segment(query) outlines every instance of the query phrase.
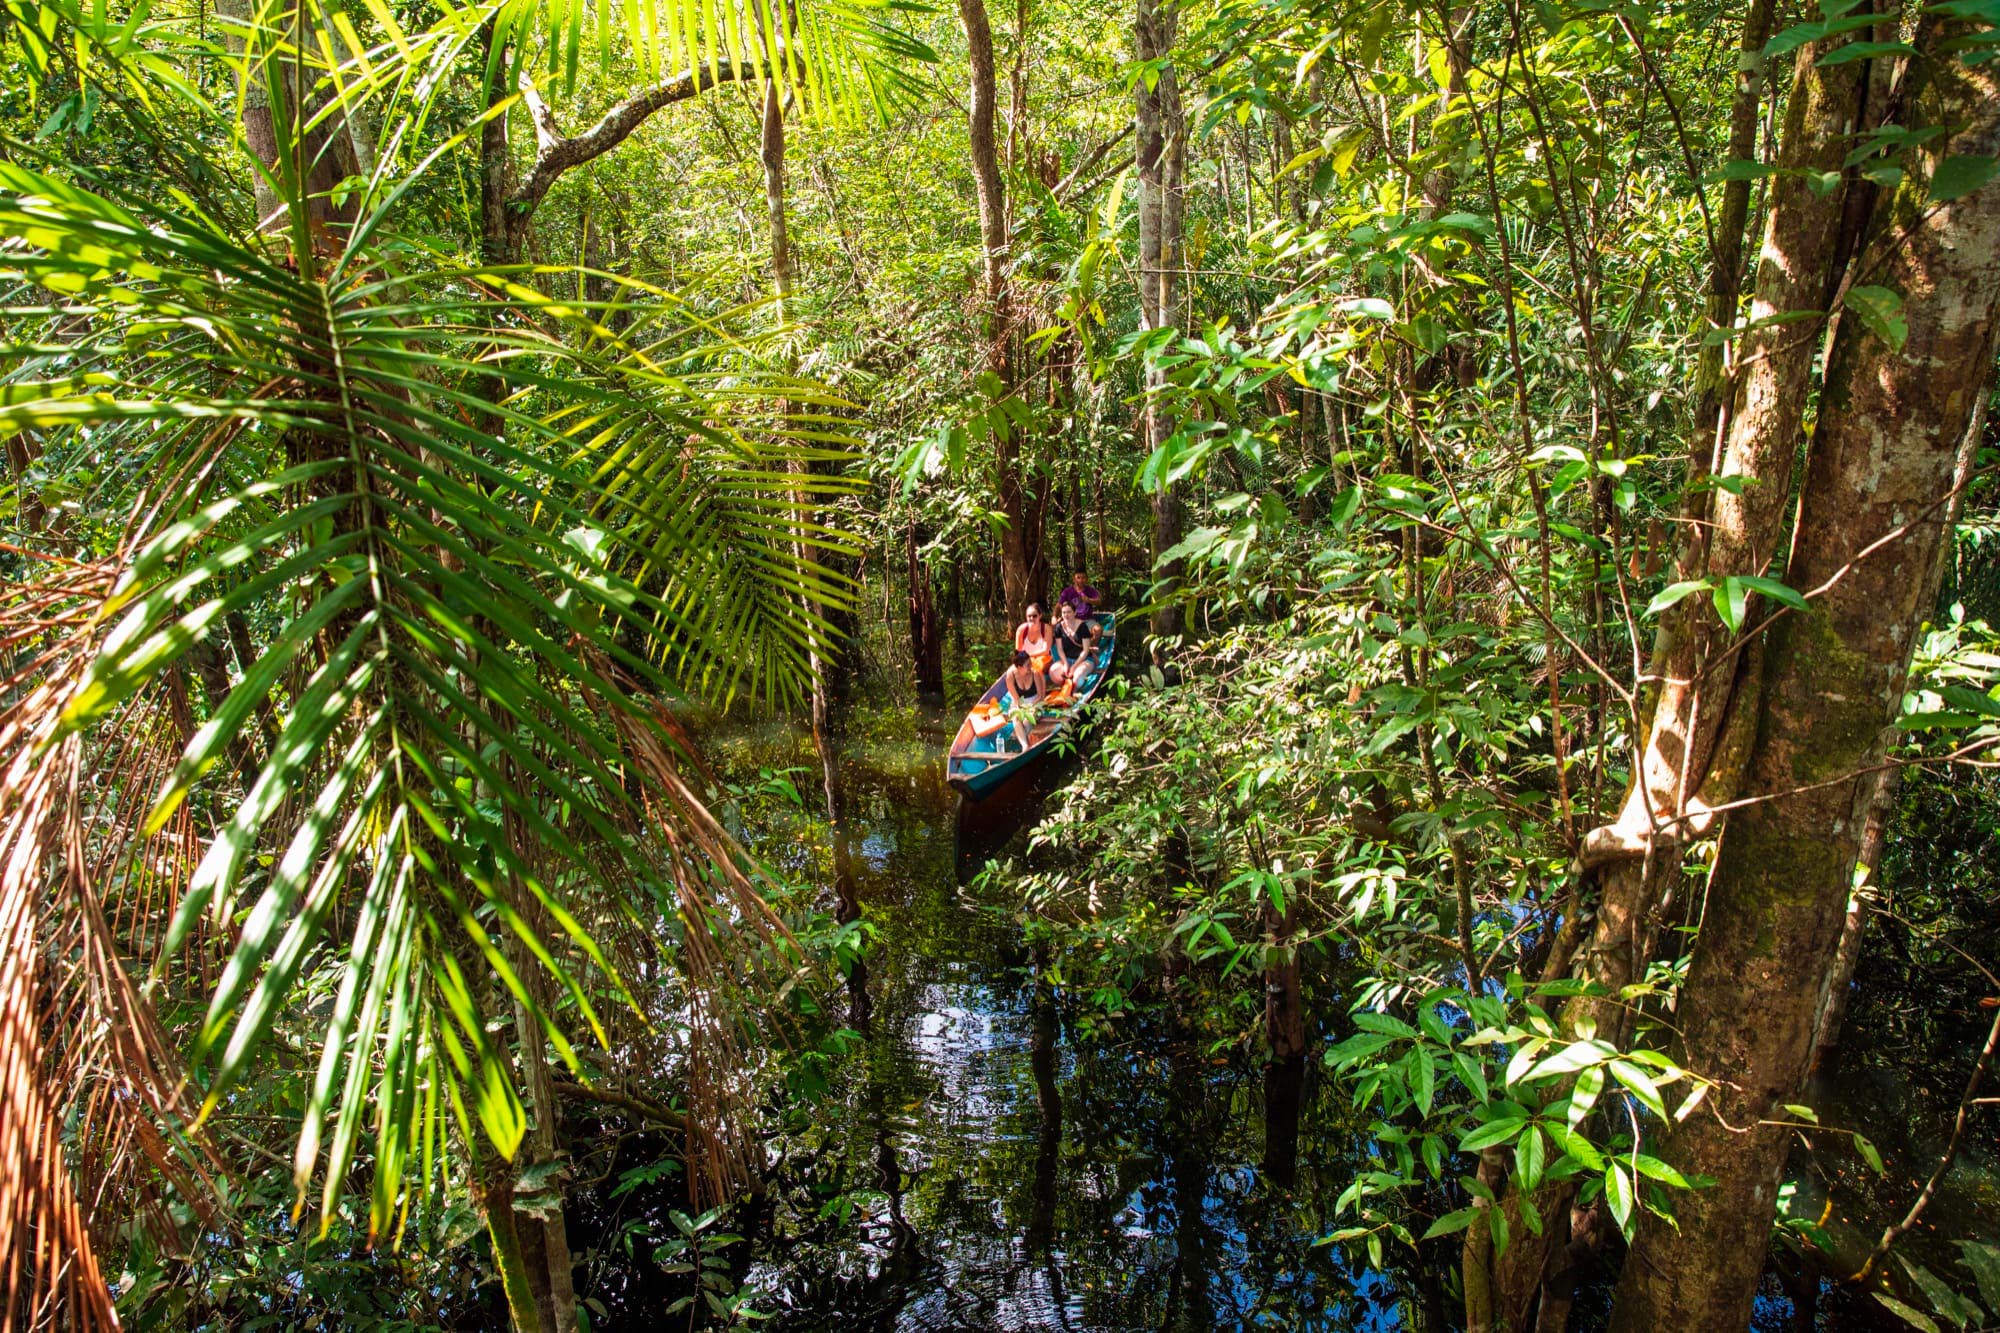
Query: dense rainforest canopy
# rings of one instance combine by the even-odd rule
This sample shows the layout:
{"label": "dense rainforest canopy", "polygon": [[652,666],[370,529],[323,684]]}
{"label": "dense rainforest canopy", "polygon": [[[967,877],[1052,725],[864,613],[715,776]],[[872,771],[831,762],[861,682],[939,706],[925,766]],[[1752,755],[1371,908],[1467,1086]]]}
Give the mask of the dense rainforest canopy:
{"label": "dense rainforest canopy", "polygon": [[[0,0],[0,1328],[1240,1327],[1980,1328],[2000,1321],[1995,1048],[2000,1039],[2000,428],[1989,414],[2000,329],[2000,3],[1443,0],[956,0]],[[1016,829],[933,883],[899,868],[950,829],[944,748],[964,711],[1075,572],[1118,614],[1116,669]],[[1006,1292],[961,1305],[965,1243],[1005,1250]],[[1015,1108],[990,1069],[1018,1053]]]}

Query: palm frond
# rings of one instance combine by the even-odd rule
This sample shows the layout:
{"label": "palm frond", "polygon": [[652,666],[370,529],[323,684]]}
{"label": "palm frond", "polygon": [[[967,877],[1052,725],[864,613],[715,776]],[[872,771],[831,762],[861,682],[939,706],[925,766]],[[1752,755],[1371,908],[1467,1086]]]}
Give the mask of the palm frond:
{"label": "palm frond", "polygon": [[[280,1017],[309,978],[332,989],[294,1161],[301,1198],[317,1170],[327,1215],[363,1153],[371,1166],[370,1233],[396,1236],[427,1183],[448,1180],[451,1138],[513,1156],[527,1126],[510,1054],[487,1020],[504,1005],[526,1012],[577,1077],[573,1030],[604,1036],[603,1004],[631,1002],[589,923],[636,915],[659,893],[682,921],[681,967],[690,1004],[690,1099],[714,1112],[695,1143],[705,1187],[718,1193],[749,1166],[747,1142],[732,1126],[730,983],[783,936],[757,891],[758,872],[703,807],[659,703],[684,681],[724,694],[797,695],[826,617],[798,608],[844,603],[840,581],[789,556],[792,542],[845,549],[813,511],[838,480],[797,484],[790,458],[837,459],[823,394],[743,374],[742,349],[640,350],[504,277],[383,239],[400,186],[374,190],[353,225],[330,235],[295,228],[288,257],[225,233],[205,217],[110,196],[0,163],[0,232],[18,239],[6,253],[10,327],[50,330],[12,361],[0,398],[0,431],[37,430],[51,448],[126,458],[104,488],[133,514],[65,684],[37,668],[40,731],[21,732],[18,849],[46,845],[42,760],[93,745],[238,622],[275,626],[256,658],[143,782],[135,840],[212,823],[206,847],[169,868],[152,974],[164,982],[189,946],[228,942],[195,1033],[190,1062],[201,1119],[226,1118]],[[24,849],[8,890],[35,904],[59,895]],[[108,863],[126,891],[159,869],[128,854]],[[59,1210],[75,1197],[51,1185],[24,1195]],[[40,991],[8,974],[29,1014]],[[656,483],[671,449],[681,471],[668,487]],[[130,987],[105,1002],[144,1014]],[[771,388],[797,407],[773,414]],[[295,210],[301,181],[281,179]]]}

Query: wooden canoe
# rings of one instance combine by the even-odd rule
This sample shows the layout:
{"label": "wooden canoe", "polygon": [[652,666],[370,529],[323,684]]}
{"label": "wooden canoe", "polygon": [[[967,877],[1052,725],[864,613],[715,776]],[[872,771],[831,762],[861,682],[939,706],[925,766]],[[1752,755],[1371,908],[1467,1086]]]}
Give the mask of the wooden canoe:
{"label": "wooden canoe", "polygon": [[[1012,776],[1046,756],[1057,737],[1075,730],[1086,708],[1109,675],[1115,651],[1115,616],[1107,611],[1094,617],[1101,631],[1101,650],[1095,667],[1069,704],[1041,710],[1026,749],[1015,749],[1016,737],[1011,723],[983,737],[975,734],[973,714],[969,713],[954,738],[949,752],[947,777],[951,785],[971,800],[980,800]],[[1006,702],[1005,673],[984,692],[979,702]]]}

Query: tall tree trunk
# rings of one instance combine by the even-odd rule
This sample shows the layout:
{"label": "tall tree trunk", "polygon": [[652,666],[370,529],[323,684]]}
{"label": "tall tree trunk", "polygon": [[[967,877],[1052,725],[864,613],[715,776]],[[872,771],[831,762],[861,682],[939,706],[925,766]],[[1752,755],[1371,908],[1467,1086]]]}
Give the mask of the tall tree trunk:
{"label": "tall tree trunk", "polygon": [[[344,110],[307,129],[307,122],[327,103],[315,100],[313,88],[325,71],[283,56],[280,49],[314,51],[324,48],[341,60],[349,54],[344,37],[331,25],[318,33],[306,31],[307,16],[298,4],[258,16],[249,0],[218,0],[215,11],[224,21],[224,47],[233,56],[249,58],[240,114],[247,147],[265,171],[252,174],[259,231],[281,235],[292,225],[273,181],[296,180],[305,205],[307,231],[318,246],[328,229],[352,223],[358,214],[357,201],[335,202],[331,192],[346,176],[367,174],[373,167],[373,142],[358,114]],[[266,28],[249,36],[259,18]]]}
{"label": "tall tree trunk", "polygon": [[[1709,331],[1728,330],[1734,325],[1741,293],[1744,242],[1752,183],[1748,173],[1739,173],[1739,178],[1725,181],[1711,241],[1709,289],[1704,321]],[[1764,88],[1763,48],[1769,39],[1775,0],[1752,0],[1738,45],[1736,82],[1731,105],[1725,162],[1749,161],[1754,156]],[[1724,353],[1729,343],[1718,339],[1701,347],[1696,376],[1698,397],[1694,421],[1691,481],[1706,474],[1712,465],[1727,385]]]}
{"label": "tall tree trunk", "polygon": [[[1183,184],[1186,156],[1186,128],[1175,68],[1170,62],[1159,68],[1156,82],[1150,74],[1136,88],[1135,124],[1137,141],[1140,317],[1145,330],[1178,324],[1179,271],[1183,263]],[[1164,558],[1182,539],[1184,522],[1182,500],[1177,484],[1162,482],[1151,492],[1153,593],[1152,636],[1156,641],[1180,635],[1184,621],[1177,594],[1184,568],[1181,560]],[[1174,0],[1138,0],[1135,18],[1135,58],[1144,63],[1170,58],[1176,40],[1178,15]],[[1141,424],[1142,443],[1148,453],[1159,450],[1174,427],[1160,399],[1168,383],[1164,371],[1147,369]]]}
{"label": "tall tree trunk", "polygon": [[[967,39],[970,70],[968,110],[969,153],[979,207],[985,311],[986,369],[996,377],[1001,394],[1012,395],[1020,384],[1014,354],[1014,316],[1007,270],[1010,252],[1006,205],[996,140],[996,73],[991,28],[984,0],[959,0],[959,11]],[[998,506],[1006,524],[1001,536],[1001,581],[1006,613],[1019,620],[1027,604],[1042,596],[1034,575],[1042,543],[1039,507],[1032,502],[1021,454],[1019,432],[1010,430],[1004,439],[995,432],[992,453]]]}
{"label": "tall tree trunk", "polygon": [[[1990,380],[2000,312],[2000,180],[1943,203],[1930,200],[1924,173],[1913,172],[1880,210],[1861,270],[1902,298],[1907,340],[1895,348],[1852,317],[1841,320],[1830,356],[1788,577],[1795,586],[1826,591],[1774,625],[1766,655],[1765,706],[1749,759],[1750,789],[1766,798],[1734,813],[1724,831],[1679,1015],[1688,1066],[1722,1081],[1704,1112],[1667,1128],[1663,1153],[1686,1173],[1712,1176],[1719,1184],[1677,1198],[1679,1227],[1643,1226],[1621,1280],[1613,1328],[1746,1327],[1791,1132],[1775,1124],[1809,1067],[1818,1002],[1835,957],[1872,782],[1857,773],[1879,760],[1884,729],[1900,700],[1915,635],[1924,618],[1960,448],[1977,441],[1968,427]],[[2000,156],[2000,71],[1932,54],[1916,123],[1957,127],[1930,161]]]}
{"label": "tall tree trunk", "polygon": [[921,697],[943,699],[942,629],[928,567],[921,557],[918,525],[911,519],[906,536],[907,572],[907,604],[914,683]]}
{"label": "tall tree trunk", "polygon": [[[1722,455],[1691,471],[1690,523],[1685,524],[1676,577],[1686,580],[1767,574],[1779,546],[1818,334],[1852,241],[1842,233],[1842,192],[1816,193],[1805,180],[1843,169],[1847,130],[1859,113],[1866,61],[1820,67],[1829,45],[1817,42],[1800,49],[1759,261],[1751,329],[1742,340]],[[1572,869],[1574,887],[1543,977],[1575,974],[1611,996],[1640,978],[1653,953],[1660,922],[1682,877],[1683,844],[1716,831],[1710,810],[1735,798],[1758,717],[1762,637],[1742,646],[1699,597],[1688,597],[1662,615],[1648,676],[1661,682],[1651,707],[1642,762],[1614,823],[1590,831]],[[1510,1327],[1530,1327],[1547,1282],[1564,1263],[1555,1238],[1529,1231],[1511,1189],[1504,1201],[1515,1242],[1493,1263],[1496,1315]],[[1565,1006],[1565,1026],[1623,1044],[1634,1018],[1624,1003],[1582,995]],[[1568,1213],[1575,1189],[1559,1183],[1540,1190],[1535,1199],[1544,1218]],[[1768,14],[1746,19],[1744,45],[1770,25]],[[1716,471],[1735,479],[1728,490],[1696,485]],[[1716,424],[1697,422],[1694,455]],[[1583,908],[1595,889],[1594,920]]]}
{"label": "tall tree trunk", "polygon": [[[776,313],[781,323],[789,317],[794,278],[787,214],[785,87],[774,77],[766,82],[763,101],[760,150],[764,179],[772,281]],[[827,666],[816,642],[810,642],[807,651],[810,680],[810,724],[824,767],[833,761],[828,753],[832,725]],[[819,575],[818,565],[805,531],[812,495],[804,480],[810,468],[804,460],[793,459],[787,468],[797,480],[791,497],[798,525],[794,538],[794,557],[802,576],[817,582]],[[809,593],[802,598],[801,609],[822,626],[829,624],[827,607]],[[789,415],[790,403],[781,400],[775,407],[781,425]],[[795,367],[795,356],[787,352],[787,370]]]}

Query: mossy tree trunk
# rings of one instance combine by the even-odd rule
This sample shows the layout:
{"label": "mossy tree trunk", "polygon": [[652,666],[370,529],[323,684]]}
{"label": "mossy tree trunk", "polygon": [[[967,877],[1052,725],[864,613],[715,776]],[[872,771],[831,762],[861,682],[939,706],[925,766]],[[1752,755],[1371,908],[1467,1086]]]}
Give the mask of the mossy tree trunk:
{"label": "mossy tree trunk", "polygon": [[[1837,327],[1804,485],[1789,582],[1816,592],[1809,610],[1777,619],[1764,658],[1763,706],[1746,773],[1757,802],[1733,812],[1723,835],[1679,1015],[1687,1065],[1720,1082],[1702,1112],[1666,1129],[1662,1151],[1684,1174],[1713,1176],[1716,1186],[1678,1196],[1678,1228],[1647,1220],[1624,1267],[1613,1326],[1618,1330],[1747,1327],[1791,1131],[1780,1126],[1810,1064],[1819,998],[1834,965],[1852,876],[1886,727],[1901,699],[1913,642],[1923,621],[1958,462],[1978,400],[1988,391],[2000,318],[2000,179],[1943,202],[1933,199],[1928,173],[1914,170],[1877,214],[1859,270],[1899,297],[1908,332],[1899,348],[1851,313]],[[2000,70],[1959,65],[1941,40],[1916,59],[1926,82],[1913,99],[1914,123],[1948,127],[1928,161],[1991,159],[2000,153]]]}
{"label": "mossy tree trunk", "polygon": [[[1806,182],[1840,171],[1867,77],[1865,60],[1821,67],[1829,45],[1812,42],[1798,52],[1759,256],[1748,331],[1741,338],[1733,390],[1720,405],[1704,405],[1691,449],[1690,496],[1675,578],[1689,581],[1771,573],[1785,527],[1792,472],[1824,318],[1851,245],[1842,228],[1842,192],[1814,190]],[[1760,640],[1745,645],[1715,617],[1705,597],[1689,597],[1663,614],[1648,669],[1657,686],[1640,704],[1647,742],[1637,774],[1613,822],[1590,831],[1571,871],[1576,879],[1543,979],[1574,974],[1613,996],[1643,976],[1682,873],[1681,847],[1719,826],[1711,811],[1738,793],[1758,712]],[[1494,1317],[1510,1329],[1563,1325],[1549,1291],[1567,1285],[1577,1237],[1602,1235],[1601,1219],[1571,1209],[1576,1189],[1568,1183],[1545,1186],[1534,1199],[1542,1216],[1555,1222],[1538,1233],[1527,1226],[1511,1185],[1502,1195],[1514,1243],[1492,1263]],[[1564,1024],[1621,1044],[1630,1037],[1633,1015],[1623,1002],[1580,996],[1566,1005]],[[1735,261],[1725,243],[1713,262],[1711,315],[1731,289]],[[1761,47],[1771,16],[1754,8],[1745,23],[1742,48]],[[1728,479],[1725,487],[1696,487],[1711,475]],[[1724,216],[1743,226],[1743,211],[1726,206]]]}

